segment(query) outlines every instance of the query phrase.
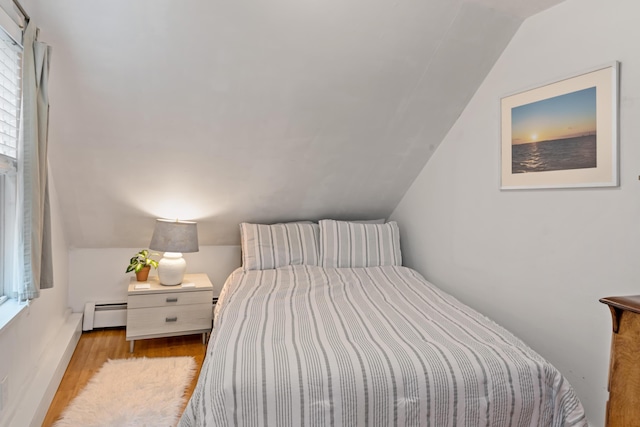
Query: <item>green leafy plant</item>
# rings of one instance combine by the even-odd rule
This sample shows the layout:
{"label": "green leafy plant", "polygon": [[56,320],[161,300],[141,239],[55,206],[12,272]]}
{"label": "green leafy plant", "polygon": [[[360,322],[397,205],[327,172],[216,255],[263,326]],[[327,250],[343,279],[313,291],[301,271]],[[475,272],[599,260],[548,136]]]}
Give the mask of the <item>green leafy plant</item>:
{"label": "green leafy plant", "polygon": [[148,266],[158,267],[158,261],[151,259],[149,250],[143,249],[130,259],[130,263],[126,270],[126,274],[127,273],[134,271],[137,273],[145,267]]}

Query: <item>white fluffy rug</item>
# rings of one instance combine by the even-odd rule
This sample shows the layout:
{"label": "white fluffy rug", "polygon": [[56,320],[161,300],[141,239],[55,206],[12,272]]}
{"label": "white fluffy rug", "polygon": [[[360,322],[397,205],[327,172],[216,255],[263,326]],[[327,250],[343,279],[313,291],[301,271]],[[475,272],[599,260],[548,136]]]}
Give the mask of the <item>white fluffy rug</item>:
{"label": "white fluffy rug", "polygon": [[143,427],[170,427],[177,423],[184,400],[184,393],[196,371],[196,363],[193,357],[168,357],[166,358],[147,358],[108,360],[92,378],[87,385],[69,405],[54,427]]}

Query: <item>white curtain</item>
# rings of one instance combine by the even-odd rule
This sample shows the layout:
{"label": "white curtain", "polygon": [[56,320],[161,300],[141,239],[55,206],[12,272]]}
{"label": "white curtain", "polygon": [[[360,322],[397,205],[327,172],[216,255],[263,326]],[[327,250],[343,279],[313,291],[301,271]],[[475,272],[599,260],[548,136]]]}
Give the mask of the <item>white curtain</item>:
{"label": "white curtain", "polygon": [[48,93],[48,82],[51,47],[37,40],[39,31],[32,22],[28,22],[23,35],[23,123],[23,151],[19,168],[20,178],[19,189],[23,203],[21,216],[23,220],[21,241],[24,266],[17,295],[20,300],[26,300],[38,297],[41,289],[52,288],[53,282],[50,212],[48,185],[47,149],[49,112]]}

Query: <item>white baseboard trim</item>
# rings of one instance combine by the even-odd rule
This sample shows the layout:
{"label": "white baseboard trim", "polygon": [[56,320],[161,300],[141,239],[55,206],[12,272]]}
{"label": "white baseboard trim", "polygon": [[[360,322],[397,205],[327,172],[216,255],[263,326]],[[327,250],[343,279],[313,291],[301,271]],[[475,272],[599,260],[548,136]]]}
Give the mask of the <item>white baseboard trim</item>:
{"label": "white baseboard trim", "polygon": [[82,333],[82,313],[70,313],[58,333],[37,365],[38,369],[35,375],[31,376],[31,380],[24,390],[22,398],[13,412],[12,418],[8,420],[10,426],[26,426],[37,427],[41,426],[51,403],[68,365]]}

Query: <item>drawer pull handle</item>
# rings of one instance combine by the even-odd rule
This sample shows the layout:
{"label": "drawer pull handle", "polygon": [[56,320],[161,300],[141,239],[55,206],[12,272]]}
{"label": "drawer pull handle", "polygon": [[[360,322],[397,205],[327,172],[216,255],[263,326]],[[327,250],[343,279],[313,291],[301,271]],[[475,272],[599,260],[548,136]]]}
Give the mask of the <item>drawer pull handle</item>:
{"label": "drawer pull handle", "polygon": [[167,303],[176,302],[178,301],[178,298],[176,297],[172,298],[166,298],[166,301]]}
{"label": "drawer pull handle", "polygon": [[166,320],[166,322],[175,322],[177,321],[177,317],[168,317],[164,320]]}

